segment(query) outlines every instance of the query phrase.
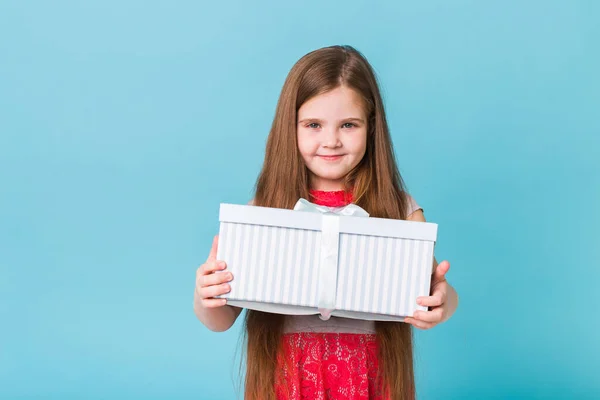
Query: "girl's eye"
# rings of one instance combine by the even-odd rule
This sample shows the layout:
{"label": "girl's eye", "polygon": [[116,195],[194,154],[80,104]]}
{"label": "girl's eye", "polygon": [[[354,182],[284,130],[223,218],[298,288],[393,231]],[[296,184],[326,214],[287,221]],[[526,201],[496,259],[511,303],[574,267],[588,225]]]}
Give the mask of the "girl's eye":
{"label": "girl's eye", "polygon": [[353,128],[355,125],[352,123],[346,123],[342,125],[342,127],[347,128]]}
{"label": "girl's eye", "polygon": [[320,126],[319,125],[318,123],[313,123],[315,122],[308,124],[307,126],[312,129],[316,129]]}

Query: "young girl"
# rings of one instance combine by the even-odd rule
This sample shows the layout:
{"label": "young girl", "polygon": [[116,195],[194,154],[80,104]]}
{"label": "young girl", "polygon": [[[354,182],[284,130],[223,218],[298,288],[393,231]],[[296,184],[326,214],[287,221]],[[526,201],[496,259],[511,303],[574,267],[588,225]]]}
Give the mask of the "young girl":
{"label": "young girl", "polygon": [[[358,51],[348,46],[333,46],[314,51],[304,56],[294,65],[285,82],[277,106],[276,113],[267,142],[264,164],[256,185],[254,205],[292,209],[299,198],[306,198],[315,203],[328,206],[342,206],[352,202],[363,208],[373,217],[425,221],[423,211],[406,191],[395,160],[381,96],[375,76],[368,62]],[[458,304],[457,294],[444,278],[450,264],[445,261],[439,264],[434,260],[431,295],[417,300],[418,304],[430,307],[428,311],[418,311],[402,322],[379,322],[332,317],[324,322],[317,316],[291,316],[248,310],[245,317],[246,359],[245,399],[411,399],[415,397],[411,328],[428,329],[450,318]],[[226,300],[213,298],[229,291],[228,282],[235,278],[230,273],[214,274],[227,268],[225,263],[215,259],[218,238],[216,236],[208,259],[197,271],[194,309],[200,321],[213,331],[224,331],[231,327],[242,310],[226,304]]]}

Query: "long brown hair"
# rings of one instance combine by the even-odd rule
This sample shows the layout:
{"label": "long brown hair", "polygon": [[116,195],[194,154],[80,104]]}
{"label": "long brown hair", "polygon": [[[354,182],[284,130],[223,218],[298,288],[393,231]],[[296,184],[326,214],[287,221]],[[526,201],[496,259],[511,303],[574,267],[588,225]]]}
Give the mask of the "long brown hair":
{"label": "long brown hair", "polygon": [[[332,46],[313,51],[301,58],[292,68],[281,91],[270,133],[267,140],[264,164],[256,183],[254,205],[291,209],[299,198],[309,198],[309,184],[307,168],[298,150],[296,128],[298,111],[302,104],[313,97],[343,85],[356,91],[363,99],[368,120],[366,153],[361,161],[345,180],[346,190],[353,190],[354,203],[367,210],[372,217],[406,219],[407,201],[404,184],[397,167],[382,100],[376,77],[370,65],[360,52],[349,46]],[[278,362],[282,344],[284,315],[248,310],[246,314],[244,337],[247,344],[246,361],[245,400],[270,400],[276,397],[274,388],[281,376]],[[409,324],[377,321],[375,325],[379,356],[381,385],[388,390],[391,400],[413,399],[415,395],[412,346],[412,331]]]}

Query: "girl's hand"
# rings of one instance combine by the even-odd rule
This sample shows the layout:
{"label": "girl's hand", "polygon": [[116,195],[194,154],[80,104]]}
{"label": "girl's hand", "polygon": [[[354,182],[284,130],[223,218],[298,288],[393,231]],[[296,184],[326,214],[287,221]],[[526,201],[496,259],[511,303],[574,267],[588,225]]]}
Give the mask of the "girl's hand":
{"label": "girl's hand", "polygon": [[414,312],[413,317],[408,317],[403,321],[421,329],[429,329],[444,321],[448,315],[448,304],[447,300],[449,285],[444,275],[448,272],[450,265],[448,261],[442,261],[437,267],[432,277],[431,290],[431,296],[417,298],[417,304],[430,307],[430,311],[422,311],[418,310]]}
{"label": "girl's hand", "polygon": [[214,308],[226,305],[226,299],[215,298],[213,297],[227,293],[231,290],[229,283],[233,278],[231,272],[221,273],[214,273],[217,271],[224,271],[226,267],[226,262],[216,260],[216,256],[218,243],[218,235],[214,237],[210,253],[206,262],[198,268],[196,276],[196,292],[200,300],[201,306],[207,308]]}

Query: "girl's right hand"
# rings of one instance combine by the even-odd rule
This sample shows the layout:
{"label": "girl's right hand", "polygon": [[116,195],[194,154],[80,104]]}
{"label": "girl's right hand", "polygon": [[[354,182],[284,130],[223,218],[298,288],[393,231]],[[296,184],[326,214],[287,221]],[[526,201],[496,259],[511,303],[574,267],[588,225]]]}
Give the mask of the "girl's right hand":
{"label": "girl's right hand", "polygon": [[231,288],[228,282],[234,278],[231,272],[217,272],[226,270],[226,263],[223,261],[216,260],[218,241],[218,235],[214,237],[210,253],[205,263],[198,268],[196,276],[196,291],[200,299],[201,306],[207,308],[216,308],[226,305],[226,299],[218,298],[213,297],[230,292]]}

